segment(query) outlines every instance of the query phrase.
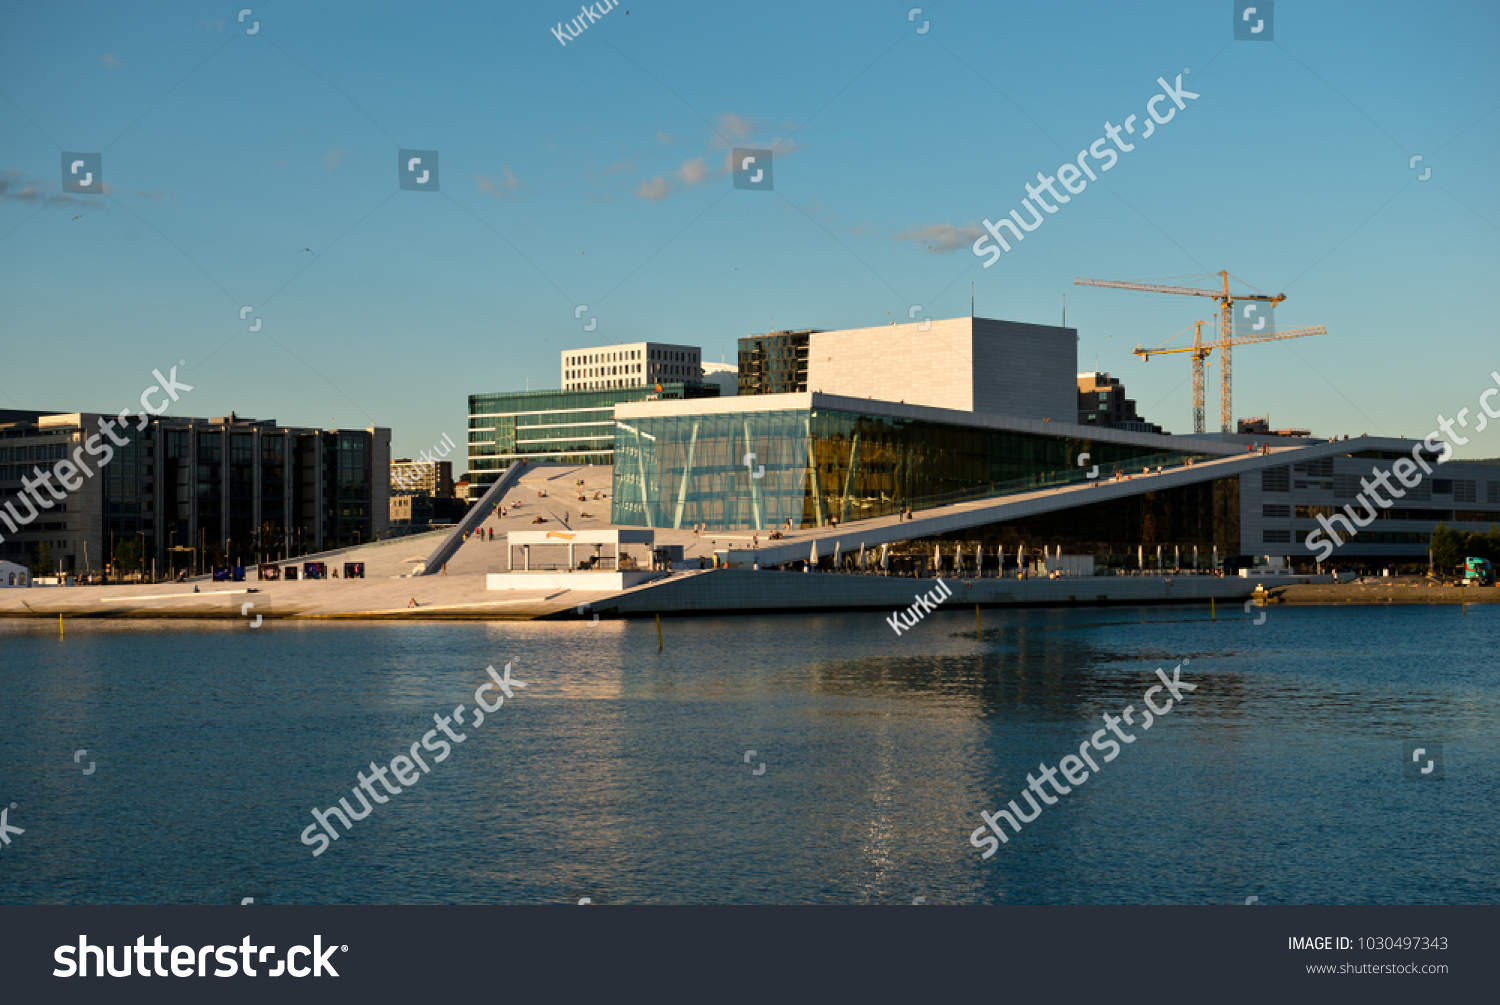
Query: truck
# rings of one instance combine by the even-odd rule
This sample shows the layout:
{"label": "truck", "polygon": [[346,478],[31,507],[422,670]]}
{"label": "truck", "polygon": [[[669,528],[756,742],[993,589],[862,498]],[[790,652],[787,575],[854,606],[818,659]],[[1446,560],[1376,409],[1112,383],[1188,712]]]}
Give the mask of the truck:
{"label": "truck", "polygon": [[1469,557],[1465,559],[1464,572],[1464,579],[1466,584],[1471,582],[1479,586],[1493,586],[1495,582],[1494,572],[1492,564],[1489,559]]}

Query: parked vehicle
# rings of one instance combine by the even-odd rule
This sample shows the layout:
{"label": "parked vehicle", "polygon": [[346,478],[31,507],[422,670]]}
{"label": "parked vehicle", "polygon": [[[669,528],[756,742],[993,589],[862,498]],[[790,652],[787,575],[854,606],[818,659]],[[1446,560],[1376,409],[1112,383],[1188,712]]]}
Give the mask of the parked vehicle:
{"label": "parked vehicle", "polygon": [[1492,586],[1496,583],[1492,563],[1487,559],[1470,557],[1465,559],[1464,574],[1464,582],[1482,586]]}

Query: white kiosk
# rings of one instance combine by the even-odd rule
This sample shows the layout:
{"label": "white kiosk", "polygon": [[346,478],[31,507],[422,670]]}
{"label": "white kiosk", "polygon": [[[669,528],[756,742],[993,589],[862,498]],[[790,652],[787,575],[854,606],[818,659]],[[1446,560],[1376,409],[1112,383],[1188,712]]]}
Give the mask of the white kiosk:
{"label": "white kiosk", "polygon": [[613,528],[609,529],[570,531],[562,530],[509,532],[507,540],[507,572],[487,574],[487,590],[513,590],[568,589],[604,591],[625,589],[656,578],[662,574],[652,570],[654,531]]}
{"label": "white kiosk", "polygon": [[28,569],[24,566],[7,561],[0,561],[0,588],[28,587],[30,577]]}

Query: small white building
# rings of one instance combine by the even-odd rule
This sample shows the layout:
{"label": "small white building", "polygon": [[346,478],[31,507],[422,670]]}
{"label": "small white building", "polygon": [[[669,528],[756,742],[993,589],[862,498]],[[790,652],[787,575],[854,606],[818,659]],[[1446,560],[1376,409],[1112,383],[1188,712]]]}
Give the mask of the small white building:
{"label": "small white building", "polygon": [[622,590],[659,576],[653,569],[654,532],[647,529],[614,528],[582,531],[512,531],[507,536],[508,573],[488,573],[486,586],[489,590],[538,589]]}
{"label": "small white building", "polygon": [[30,573],[26,567],[12,562],[0,561],[0,588],[30,587]]}

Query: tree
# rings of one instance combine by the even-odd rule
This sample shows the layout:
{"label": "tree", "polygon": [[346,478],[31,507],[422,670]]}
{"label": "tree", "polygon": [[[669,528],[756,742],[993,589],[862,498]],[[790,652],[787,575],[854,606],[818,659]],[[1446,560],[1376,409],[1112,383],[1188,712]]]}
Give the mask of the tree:
{"label": "tree", "polygon": [[1493,563],[1500,563],[1500,526],[1492,523],[1487,534],[1474,533],[1470,534],[1468,540],[1466,557],[1476,557],[1488,559]]}
{"label": "tree", "polygon": [[134,572],[139,567],[143,550],[139,539],[129,539],[117,545],[114,554],[114,560],[118,567],[126,572]]}
{"label": "tree", "polygon": [[1464,559],[1464,537],[1438,522],[1431,536],[1431,555],[1436,568],[1443,571],[1450,571],[1462,563]]}
{"label": "tree", "polygon": [[43,541],[38,544],[35,558],[31,566],[31,573],[32,577],[43,576],[51,576],[54,572],[54,561],[52,557],[50,543]]}

